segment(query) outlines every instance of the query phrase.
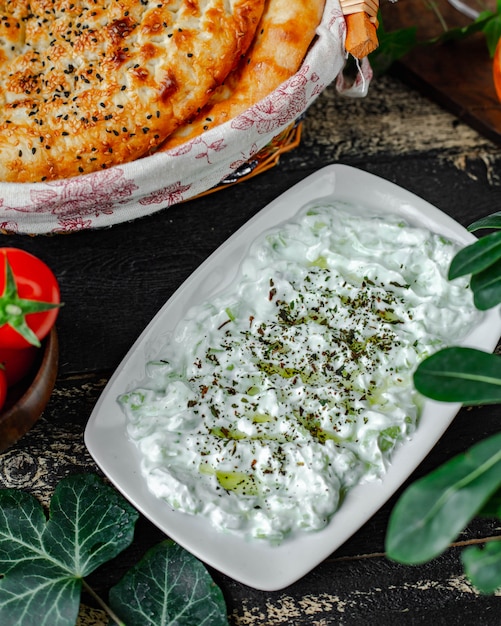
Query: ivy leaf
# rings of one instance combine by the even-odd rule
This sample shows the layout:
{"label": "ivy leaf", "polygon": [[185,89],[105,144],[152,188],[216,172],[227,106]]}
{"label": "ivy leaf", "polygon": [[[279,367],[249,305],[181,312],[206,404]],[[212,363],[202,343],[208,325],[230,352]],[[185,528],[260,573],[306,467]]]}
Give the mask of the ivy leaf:
{"label": "ivy leaf", "polygon": [[474,585],[481,593],[490,594],[501,588],[501,541],[488,541],[483,548],[471,546],[462,552],[462,560],[465,573]]}
{"label": "ivy leaf", "polygon": [[501,212],[497,212],[492,214],[478,220],[469,225],[467,229],[468,231],[473,232],[478,230],[491,228],[496,229],[501,229]]}
{"label": "ivy leaf", "polygon": [[458,277],[470,274],[474,274],[484,270],[501,258],[501,232],[495,232],[482,238],[468,246],[459,250],[452,260],[449,268],[448,279],[452,280]]}
{"label": "ivy leaf", "polygon": [[22,624],[26,626],[74,626],[78,615],[82,577],[90,573],[105,561],[114,557],[132,542],[134,526],[139,514],[114,489],[106,485],[95,475],[75,475],[62,480],[57,486],[52,499],[48,522],[41,506],[33,496],[17,490],[0,490],[0,624],[6,626]]}
{"label": "ivy leaf", "polygon": [[472,275],[470,282],[470,286],[473,292],[475,306],[480,310],[487,310],[496,306],[501,303],[501,258],[485,269]]}
{"label": "ivy leaf", "polygon": [[36,499],[24,492],[12,490],[0,490],[0,576],[5,577],[12,567],[26,560],[30,562],[39,556],[43,559],[43,555],[36,555],[41,543],[41,537],[46,521],[43,510]]}
{"label": "ivy leaf", "polygon": [[389,522],[386,539],[386,550],[389,558],[405,564],[418,564],[433,559],[446,549],[489,498],[501,485],[501,432],[473,446],[465,453],[458,455],[423,478],[412,484],[403,494],[392,511]]}
{"label": "ivy leaf", "polygon": [[117,585],[110,590],[109,603],[114,612],[129,626],[165,626],[169,625],[184,626],[223,626],[228,624],[225,602],[220,589],[215,584],[201,562],[171,540],[167,540],[150,549],[139,563],[129,571]]}
{"label": "ivy leaf", "polygon": [[78,616],[82,581],[79,578],[69,576],[67,571],[56,564],[39,558],[12,569],[2,582],[0,593],[0,623],[5,626],[74,626]]}
{"label": "ivy leaf", "polygon": [[75,475],[68,479],[60,481],[55,490],[50,505],[50,518],[45,529],[42,539],[47,554],[73,574],[82,577],[86,576],[102,564],[116,556],[132,543],[135,523],[139,516],[136,510],[123,499],[113,488],[106,485],[95,475]]}
{"label": "ivy leaf", "polygon": [[458,402],[469,405],[474,405],[501,402],[501,356],[466,347],[450,347],[442,349],[421,362],[414,374],[414,386],[422,394],[434,400],[449,402]]}

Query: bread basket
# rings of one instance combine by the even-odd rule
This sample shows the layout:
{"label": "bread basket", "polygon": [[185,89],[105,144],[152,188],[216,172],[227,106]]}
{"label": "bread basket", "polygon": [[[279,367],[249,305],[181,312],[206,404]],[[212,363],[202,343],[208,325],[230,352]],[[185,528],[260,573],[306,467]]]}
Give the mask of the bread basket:
{"label": "bread basket", "polygon": [[[237,181],[256,171],[256,163],[258,172],[275,164],[280,153],[297,145],[299,132],[298,121],[310,105],[329,84],[336,80],[339,90],[359,94],[363,93],[370,80],[370,66],[362,60],[359,79],[349,86],[345,85],[342,72],[347,56],[345,49],[346,22],[338,0],[326,0],[323,16],[317,30],[317,36],[297,73],[268,96],[231,120],[173,149],[94,173],[56,181],[35,183],[0,183],[0,232],[26,234],[68,233],[85,229],[107,227],[147,215]],[[234,176],[242,167],[250,171],[244,176]]]}

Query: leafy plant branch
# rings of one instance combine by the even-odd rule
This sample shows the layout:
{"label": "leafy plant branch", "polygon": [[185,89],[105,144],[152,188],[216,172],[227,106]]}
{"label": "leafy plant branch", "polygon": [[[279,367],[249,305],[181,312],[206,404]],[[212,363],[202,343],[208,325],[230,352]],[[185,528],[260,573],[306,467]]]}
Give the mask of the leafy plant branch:
{"label": "leafy plant branch", "polygon": [[[479,516],[501,519],[501,432],[475,445],[466,452],[455,457],[406,489],[398,501],[391,514],[386,537],[386,551],[390,559],[407,564],[417,564],[431,560],[447,549],[473,518]],[[424,360],[416,370],[414,377],[415,388],[422,394],[434,400],[461,403],[469,406],[501,403],[501,356],[465,347],[452,347],[441,350]],[[501,304],[501,211],[475,222],[469,228],[470,232],[488,228],[494,231],[458,252],[449,267],[449,279],[470,274],[470,284],[477,309],[486,310]],[[492,593],[501,588],[501,536],[489,540],[484,546],[469,546],[461,552],[464,572],[481,593]]]}
{"label": "leafy plant branch", "polygon": [[378,48],[369,55],[370,62],[375,74],[381,75],[388,70],[393,63],[403,57],[415,48],[441,44],[454,40],[460,40],[479,32],[484,34],[488,51],[491,58],[494,56],[495,48],[501,36],[501,0],[497,0],[495,12],[484,10],[466,26],[449,28],[442,15],[436,3],[431,0],[423,0],[424,4],[434,12],[443,30],[440,35],[425,39],[419,39],[418,30],[416,26],[387,31],[380,11],[378,17],[379,24],[377,33],[379,44]]}

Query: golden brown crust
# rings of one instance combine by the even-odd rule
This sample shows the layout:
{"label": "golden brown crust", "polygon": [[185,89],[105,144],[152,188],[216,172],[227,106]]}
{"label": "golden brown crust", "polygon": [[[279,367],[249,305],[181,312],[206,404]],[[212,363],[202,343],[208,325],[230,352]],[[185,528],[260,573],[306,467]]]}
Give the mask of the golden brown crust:
{"label": "golden brown crust", "polygon": [[133,160],[150,151],[203,105],[246,50],[252,39],[264,5],[264,0],[111,0],[0,0],[0,180],[22,182],[65,178]]}
{"label": "golden brown crust", "polygon": [[297,71],[314,37],[324,9],[325,0],[267,0],[264,11],[253,42],[247,53],[221,86],[217,88],[207,104],[196,118],[181,126],[160,145],[159,150],[168,150],[197,136],[203,132],[235,117],[266,96]]}

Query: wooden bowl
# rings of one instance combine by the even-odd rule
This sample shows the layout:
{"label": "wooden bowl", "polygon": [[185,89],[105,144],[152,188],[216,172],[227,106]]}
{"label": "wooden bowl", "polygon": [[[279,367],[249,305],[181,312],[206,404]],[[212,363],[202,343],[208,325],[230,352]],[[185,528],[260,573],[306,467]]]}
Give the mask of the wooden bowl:
{"label": "wooden bowl", "polygon": [[19,440],[35,423],[39,418],[48,402],[56,381],[58,366],[58,337],[54,327],[42,344],[39,355],[36,360],[30,373],[21,381],[10,388],[5,405],[0,413],[0,452],[2,452]]}

